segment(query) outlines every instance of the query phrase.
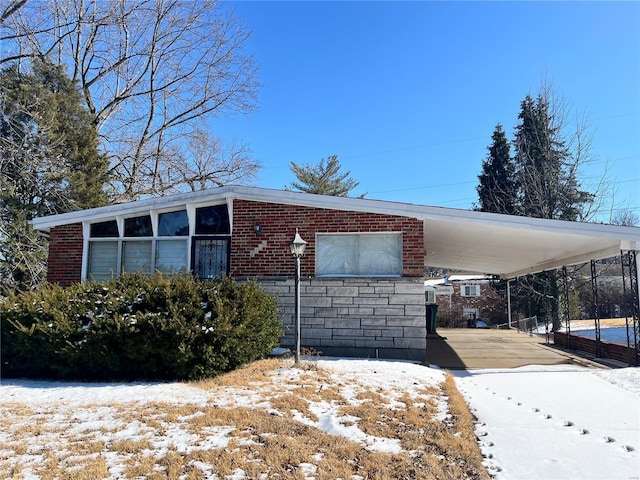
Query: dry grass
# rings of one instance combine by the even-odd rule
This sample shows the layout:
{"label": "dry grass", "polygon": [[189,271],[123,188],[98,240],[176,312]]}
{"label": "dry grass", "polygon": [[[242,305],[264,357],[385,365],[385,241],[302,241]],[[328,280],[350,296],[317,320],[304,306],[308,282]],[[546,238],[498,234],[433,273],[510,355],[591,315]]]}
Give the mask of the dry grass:
{"label": "dry grass", "polygon": [[[188,479],[194,480],[243,474],[243,478],[318,479],[350,479],[356,476],[367,479],[488,479],[474,432],[474,421],[450,374],[440,386],[418,386],[410,393],[350,382],[339,383],[314,363],[313,368],[292,368],[291,361],[267,360],[254,363],[235,372],[195,384],[216,399],[236,393],[248,404],[235,406],[220,400],[191,404],[150,403],[146,404],[117,404],[82,407],[100,409],[102,416],[111,415],[111,421],[98,428],[72,428],[83,413],[63,405],[38,413],[23,406],[0,406],[6,440],[0,450],[0,478],[22,479],[32,476],[44,479],[67,479],[74,480],[104,478]],[[317,427],[318,411],[330,411],[342,428],[359,430],[366,438],[362,441],[329,434]],[[400,450],[390,454],[373,447],[384,440]],[[257,391],[260,397],[260,405],[249,403]],[[443,398],[448,411],[443,412]]]}
{"label": "dry grass", "polygon": [[[600,319],[600,327],[622,327],[626,326],[626,318],[609,318],[607,319]],[[594,327],[595,320],[591,319],[589,320],[571,320],[571,329],[583,328],[590,329]]]}

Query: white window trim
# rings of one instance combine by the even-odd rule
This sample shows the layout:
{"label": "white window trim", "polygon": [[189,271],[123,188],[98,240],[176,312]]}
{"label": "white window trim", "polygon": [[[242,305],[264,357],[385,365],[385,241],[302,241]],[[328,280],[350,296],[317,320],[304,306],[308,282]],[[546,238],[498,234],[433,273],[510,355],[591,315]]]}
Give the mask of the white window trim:
{"label": "white window trim", "polygon": [[[192,231],[192,225],[195,221],[195,207],[190,209],[188,204],[185,208],[151,210],[147,213],[141,212],[136,215],[121,216],[119,215],[115,217],[118,226],[119,236],[107,238],[91,238],[91,223],[98,223],[95,221],[83,221],[83,253],[81,273],[81,278],[83,282],[89,279],[89,247],[92,242],[118,242],[116,264],[118,267],[118,271],[114,273],[117,279],[122,272],[123,250],[123,242],[150,241],[151,245],[150,272],[156,272],[156,256],[157,242],[167,240],[183,240],[186,242],[187,262],[186,268],[189,272],[191,268],[191,233],[187,236],[158,236],[159,213],[166,213],[181,210],[187,210],[187,215],[190,232]],[[125,218],[133,218],[149,214],[151,218],[153,236],[141,237],[124,237],[124,224]],[[107,221],[115,219],[114,218],[101,219],[100,221]]]}
{"label": "white window trim", "polygon": [[[476,284],[461,284],[460,287],[460,296],[465,297],[479,297],[481,296],[480,291],[480,285]],[[467,288],[471,288],[472,286],[475,293],[469,294],[466,293]]]}

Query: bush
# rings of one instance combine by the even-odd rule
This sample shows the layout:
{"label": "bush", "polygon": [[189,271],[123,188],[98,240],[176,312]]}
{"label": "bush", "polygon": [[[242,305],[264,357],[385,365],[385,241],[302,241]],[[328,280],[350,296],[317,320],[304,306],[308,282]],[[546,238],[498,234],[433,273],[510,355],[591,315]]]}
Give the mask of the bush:
{"label": "bush", "polygon": [[0,304],[2,376],[86,380],[190,380],[214,376],[266,355],[278,344],[281,333],[276,300],[252,280],[239,284],[228,277],[219,281],[199,282],[189,275],[154,275],[130,274],[105,282],[91,282],[66,288],[48,284],[37,291],[10,296]]}

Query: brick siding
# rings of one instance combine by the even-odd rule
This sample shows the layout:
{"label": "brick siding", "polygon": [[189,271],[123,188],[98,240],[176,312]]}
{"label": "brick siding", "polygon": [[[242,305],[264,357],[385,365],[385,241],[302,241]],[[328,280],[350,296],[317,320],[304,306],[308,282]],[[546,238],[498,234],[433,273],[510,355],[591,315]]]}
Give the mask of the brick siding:
{"label": "brick siding", "polygon": [[[297,227],[303,239],[308,242],[301,268],[301,276],[306,277],[315,275],[315,233],[403,232],[403,277],[422,277],[424,270],[424,247],[423,224],[421,220],[380,214],[332,210],[308,207],[241,200],[233,200],[233,230],[231,250],[231,275],[244,277],[255,276],[289,276],[294,274],[294,264],[288,247]],[[254,228],[256,223],[262,224],[262,235],[256,235]]]}
{"label": "brick siding", "polygon": [[47,271],[47,280],[52,283],[57,283],[63,286],[68,286],[81,281],[82,262],[83,250],[83,232],[81,223],[70,224],[54,227],[50,230]]}
{"label": "brick siding", "polygon": [[[633,359],[634,351],[623,344],[605,341],[601,341],[601,354],[600,358],[604,358],[613,359],[625,363],[634,364]],[[585,352],[595,356],[597,351],[595,339],[571,334],[571,349]],[[565,348],[569,348],[568,343],[568,335],[564,332],[554,332],[554,344],[558,345]]]}
{"label": "brick siding", "polygon": [[[452,315],[462,315],[463,308],[474,308],[478,309],[478,318],[490,324],[499,324],[507,322],[506,303],[506,299],[488,282],[468,281],[466,282],[455,282],[452,286],[454,290],[450,302],[449,295],[436,295],[436,301],[439,306],[439,315],[445,315],[449,313]],[[480,296],[461,296],[461,288],[465,285],[479,285],[480,289]],[[464,323],[462,317],[459,320],[461,324]]]}

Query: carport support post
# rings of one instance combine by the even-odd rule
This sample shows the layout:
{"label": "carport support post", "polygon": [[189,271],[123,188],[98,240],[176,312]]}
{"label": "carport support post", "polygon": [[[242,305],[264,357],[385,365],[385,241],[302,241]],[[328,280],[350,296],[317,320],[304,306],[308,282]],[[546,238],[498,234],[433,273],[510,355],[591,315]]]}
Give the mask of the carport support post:
{"label": "carport support post", "polygon": [[635,366],[640,366],[640,346],[638,342],[640,341],[640,284],[638,280],[640,276],[640,265],[637,260],[638,251],[634,251],[630,253],[632,255],[635,266],[635,275],[633,279],[635,280],[635,287],[633,299],[634,325],[635,353]]}
{"label": "carport support post", "polygon": [[507,282],[507,297],[508,317],[508,325],[509,329],[512,329],[512,322],[511,303],[510,282],[514,279],[508,279]]}
{"label": "carport support post", "polygon": [[570,302],[568,281],[567,268],[568,267],[564,266],[562,268],[563,281],[564,305],[564,313],[566,324],[567,343],[567,347],[570,351],[571,347],[571,339],[570,316]]}
{"label": "carport support post", "polygon": [[596,264],[595,260],[591,260],[590,264],[591,266],[591,278],[593,301],[593,307],[595,327],[596,353],[596,357],[601,357],[601,341],[600,322],[599,313],[598,296],[597,279]]}
{"label": "carport support post", "polygon": [[[640,285],[637,280],[640,276],[640,265],[637,261],[637,251],[621,251],[622,278],[623,280],[623,295],[626,300],[624,313],[626,321],[627,335],[627,344],[629,352],[628,366],[640,366],[640,347],[638,343],[640,335]],[[627,291],[627,273],[629,282],[629,291]],[[632,319],[632,325],[629,321],[630,316]],[[632,326],[633,334],[629,331]],[[633,337],[633,344],[630,338]]]}

